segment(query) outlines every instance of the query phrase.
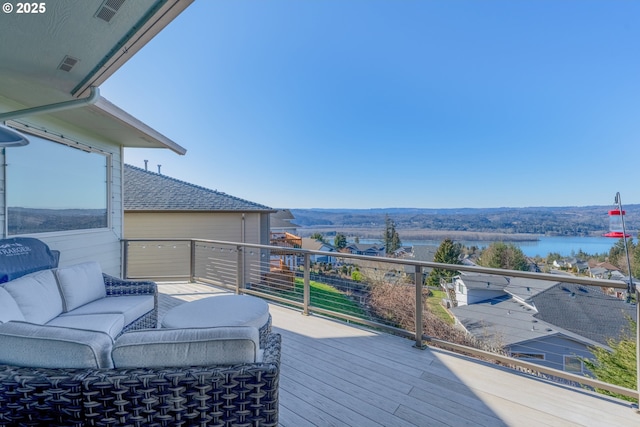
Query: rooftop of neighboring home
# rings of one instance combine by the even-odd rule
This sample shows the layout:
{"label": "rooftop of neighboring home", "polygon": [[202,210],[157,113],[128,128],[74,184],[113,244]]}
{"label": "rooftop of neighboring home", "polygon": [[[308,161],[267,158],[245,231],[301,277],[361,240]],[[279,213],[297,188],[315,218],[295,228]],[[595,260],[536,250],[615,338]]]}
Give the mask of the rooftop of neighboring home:
{"label": "rooftop of neighboring home", "polygon": [[546,322],[537,318],[535,310],[515,300],[507,295],[500,297],[474,304],[456,307],[451,309],[456,317],[470,333],[488,343],[501,346],[510,345],[561,334],[589,345],[596,345],[596,342],[561,328],[556,325]]}
{"label": "rooftop of neighboring home", "polygon": [[510,278],[508,287],[504,290],[520,300],[525,301],[538,294],[545,291],[556,284],[554,282],[525,278]]}
{"label": "rooftop of neighboring home", "polygon": [[509,280],[505,277],[485,274],[470,273],[462,273],[460,277],[468,289],[489,289],[493,290],[506,288],[509,284]]}
{"label": "rooftop of neighboring home", "polygon": [[601,289],[597,287],[566,283],[559,283],[531,298],[537,310],[536,318],[573,332],[604,345],[612,338],[618,338],[628,324],[628,319],[636,319],[636,307],[620,299],[605,294]]}
{"label": "rooftop of neighboring home", "polygon": [[274,209],[217,191],[196,185],[130,165],[125,165],[124,172],[124,211],[192,211],[247,212],[251,211],[258,212],[273,212]]}
{"label": "rooftop of neighboring home", "polygon": [[[540,280],[476,274],[460,274],[460,278],[468,288],[477,291],[503,289],[505,294],[499,297],[489,298],[478,303],[453,308],[452,311],[470,333],[485,335],[501,334],[505,336],[506,343],[514,343],[521,339],[535,338],[535,335],[551,335],[559,332],[574,338],[579,337],[580,341],[596,343],[606,347],[609,339],[619,337],[628,325],[627,319],[636,319],[636,307],[620,299],[607,295],[599,288],[561,282],[553,282]],[[531,330],[533,321],[540,323],[535,330]]]}
{"label": "rooftop of neighboring home", "polygon": [[292,222],[295,218],[289,209],[280,209],[270,214],[270,225],[271,229],[295,229],[300,226]]}
{"label": "rooftop of neighboring home", "polygon": [[323,251],[336,251],[332,244],[327,243],[311,238],[302,238],[302,249],[310,250]]}
{"label": "rooftop of neighboring home", "polygon": [[375,244],[352,243],[349,243],[346,247],[347,250],[361,252],[363,253],[369,251],[380,251],[384,249],[384,245],[380,244],[381,245]]}

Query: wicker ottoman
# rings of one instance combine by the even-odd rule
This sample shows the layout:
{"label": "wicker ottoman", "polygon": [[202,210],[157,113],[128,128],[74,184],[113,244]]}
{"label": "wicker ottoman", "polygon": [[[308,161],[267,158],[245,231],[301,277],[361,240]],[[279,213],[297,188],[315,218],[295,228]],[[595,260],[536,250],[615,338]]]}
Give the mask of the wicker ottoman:
{"label": "wicker ottoman", "polygon": [[260,330],[260,344],[263,349],[267,336],[271,331],[271,318],[268,305],[264,300],[256,297],[244,295],[221,295],[201,299],[179,305],[169,310],[162,319],[161,327],[168,328],[212,327],[221,326],[254,326]]}

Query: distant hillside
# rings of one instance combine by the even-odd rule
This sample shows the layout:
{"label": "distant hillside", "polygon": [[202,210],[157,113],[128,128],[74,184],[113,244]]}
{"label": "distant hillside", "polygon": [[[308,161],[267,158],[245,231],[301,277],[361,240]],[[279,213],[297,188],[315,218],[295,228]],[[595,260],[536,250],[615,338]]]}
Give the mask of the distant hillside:
{"label": "distant hillside", "polygon": [[[608,212],[613,206],[588,206],[586,207],[548,207],[502,208],[425,209],[413,208],[365,209],[290,209],[295,218],[293,222],[299,225],[300,234],[305,235],[316,231],[329,233],[340,232],[367,237],[384,229],[386,214],[393,220],[402,238],[426,238],[439,235],[444,231],[461,233],[465,235],[485,233],[542,235],[553,236],[597,236],[609,231],[609,219]],[[623,207],[626,211],[625,222],[627,231],[635,235],[640,227],[640,205],[628,205]]]}

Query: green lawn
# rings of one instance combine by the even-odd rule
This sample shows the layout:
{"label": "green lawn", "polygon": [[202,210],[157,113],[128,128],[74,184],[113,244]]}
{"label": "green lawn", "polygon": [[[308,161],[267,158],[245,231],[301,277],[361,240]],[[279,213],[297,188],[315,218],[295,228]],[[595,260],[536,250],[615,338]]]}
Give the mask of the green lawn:
{"label": "green lawn", "polygon": [[454,325],[454,320],[449,314],[446,310],[441,304],[441,301],[447,297],[444,291],[438,290],[431,290],[432,295],[427,298],[426,302],[428,310],[449,324]]}
{"label": "green lawn", "polygon": [[[313,281],[310,281],[310,304],[316,307],[341,313],[364,318],[365,313],[356,302],[353,301],[342,292],[329,285]],[[302,295],[303,289],[303,279],[295,279],[295,292]]]}
{"label": "green lawn", "polygon": [[[333,311],[340,313],[362,318],[367,318],[365,311],[355,302],[342,292],[331,286],[320,282],[310,281],[310,304],[315,307]],[[303,279],[295,278],[295,288],[291,290],[272,289],[262,291],[264,292],[279,296],[293,301],[302,302],[303,298],[303,288],[304,284]]]}

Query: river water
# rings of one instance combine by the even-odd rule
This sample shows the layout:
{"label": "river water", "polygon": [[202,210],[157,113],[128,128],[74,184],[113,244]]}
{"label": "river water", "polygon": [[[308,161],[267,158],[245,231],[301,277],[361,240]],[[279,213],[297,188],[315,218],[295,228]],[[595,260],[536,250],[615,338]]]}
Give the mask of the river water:
{"label": "river water", "polygon": [[[588,254],[596,254],[607,253],[618,240],[614,238],[598,237],[556,237],[540,236],[538,241],[516,242],[507,242],[517,245],[522,250],[525,255],[532,257],[537,256],[545,257],[550,253],[558,253],[562,256],[570,256],[577,253],[581,250]],[[440,240],[413,240],[401,242],[405,246],[414,246],[418,245],[435,246],[440,246]],[[465,246],[474,246],[481,248],[488,246],[491,242],[489,241],[463,241],[458,241]],[[379,243],[379,241],[372,239],[361,239],[361,243]]]}

